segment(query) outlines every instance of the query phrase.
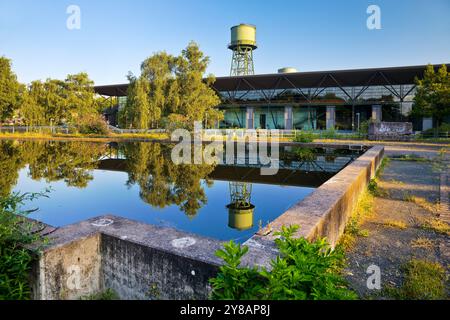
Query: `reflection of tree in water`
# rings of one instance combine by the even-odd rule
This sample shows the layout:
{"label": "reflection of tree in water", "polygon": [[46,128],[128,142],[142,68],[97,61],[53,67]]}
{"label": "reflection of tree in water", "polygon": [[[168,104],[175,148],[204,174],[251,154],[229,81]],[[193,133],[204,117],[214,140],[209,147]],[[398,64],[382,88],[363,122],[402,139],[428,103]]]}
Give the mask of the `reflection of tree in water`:
{"label": "reflection of tree in water", "polygon": [[6,196],[10,193],[12,188],[17,182],[19,170],[24,167],[24,163],[20,154],[20,147],[17,142],[9,141],[0,141],[0,196],[2,197]]}
{"label": "reflection of tree in water", "polygon": [[140,188],[140,195],[143,200],[153,206],[161,208],[175,204],[189,216],[194,216],[201,207],[207,203],[207,198],[201,182],[204,178],[208,187],[213,183],[206,177],[213,171],[214,166],[205,164],[199,165],[185,165],[187,164],[176,165],[171,159],[171,150],[172,146],[150,143],[128,143],[120,145],[121,151],[125,156],[127,160],[127,169],[129,176],[128,185],[138,184]]}
{"label": "reflection of tree in water", "polygon": [[67,185],[81,188],[86,187],[89,181],[93,179],[89,171],[96,168],[98,159],[105,151],[105,145],[101,144],[81,142],[59,142],[37,141],[0,141],[0,196],[4,196],[10,193],[12,188],[17,182],[19,170],[29,164],[29,174],[33,180],[44,179],[48,182],[64,180]]}
{"label": "reflection of tree in water", "polygon": [[36,153],[36,156],[29,163],[30,174],[33,179],[38,179],[45,178],[47,182],[64,180],[68,186],[72,186],[80,188],[84,188],[93,178],[89,171],[94,170],[97,166],[97,161],[106,150],[106,146],[102,144],[79,142],[59,143],[53,142],[49,142],[40,146],[42,150]]}

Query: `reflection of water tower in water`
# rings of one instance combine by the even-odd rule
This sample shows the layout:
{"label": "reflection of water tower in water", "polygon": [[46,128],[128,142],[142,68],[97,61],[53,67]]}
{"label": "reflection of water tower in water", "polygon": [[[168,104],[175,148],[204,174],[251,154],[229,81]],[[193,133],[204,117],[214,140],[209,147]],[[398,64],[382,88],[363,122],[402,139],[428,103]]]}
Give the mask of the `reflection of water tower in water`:
{"label": "reflection of water tower in water", "polygon": [[243,182],[230,182],[229,185],[230,191],[231,203],[227,206],[229,213],[229,227],[240,230],[247,230],[253,226],[253,215],[255,206],[251,204],[251,200],[252,184]]}
{"label": "reflection of water tower in water", "polygon": [[[254,75],[253,50],[257,49],[256,38],[256,27],[248,24],[240,24],[231,28],[231,41],[228,48],[233,51],[232,61],[231,65],[230,76]],[[229,226],[234,229],[243,230],[250,229],[253,225],[253,215],[255,206],[251,204],[251,200],[252,184],[243,182],[230,182],[229,186],[230,190],[231,203],[227,207],[229,211]]]}
{"label": "reflection of water tower in water", "polygon": [[228,46],[229,49],[233,51],[233,54],[231,66],[230,76],[252,75],[254,74],[253,51],[257,48],[256,39],[256,27],[252,25],[246,24],[240,24],[231,28],[231,42]]}

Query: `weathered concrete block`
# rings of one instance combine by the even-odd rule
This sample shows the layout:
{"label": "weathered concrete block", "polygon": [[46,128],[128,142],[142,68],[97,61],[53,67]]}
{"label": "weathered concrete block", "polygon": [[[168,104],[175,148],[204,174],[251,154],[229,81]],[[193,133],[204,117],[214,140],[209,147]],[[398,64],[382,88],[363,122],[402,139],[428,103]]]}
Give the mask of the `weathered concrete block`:
{"label": "weathered concrete block", "polygon": [[412,137],[413,133],[413,127],[412,123],[408,122],[373,122],[369,124],[369,132],[368,132],[370,141],[371,140],[408,140]]}

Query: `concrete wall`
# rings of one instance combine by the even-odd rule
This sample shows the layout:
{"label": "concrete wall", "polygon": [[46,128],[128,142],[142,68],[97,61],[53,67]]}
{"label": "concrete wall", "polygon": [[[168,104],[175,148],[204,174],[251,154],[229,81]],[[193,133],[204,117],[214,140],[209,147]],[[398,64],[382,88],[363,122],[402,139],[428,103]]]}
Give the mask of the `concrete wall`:
{"label": "concrete wall", "polygon": [[[275,220],[272,224],[274,231],[280,230],[282,226],[293,225],[298,225],[301,227],[297,235],[305,237],[310,240],[326,237],[331,245],[335,246],[343,233],[347,222],[357,202],[359,196],[374,176],[382,160],[384,153],[384,146],[375,146],[370,149],[360,157],[329,180],[300,202],[296,204]],[[256,235],[250,240],[253,242],[258,242],[263,238],[273,240],[273,231],[270,235],[263,237]]]}
{"label": "concrete wall", "polygon": [[67,243],[53,247],[43,252],[39,260],[35,266],[35,270],[34,274],[37,278],[32,289],[34,299],[47,300],[69,300],[78,298],[101,290],[101,273],[100,234],[95,234],[91,236],[82,237]]}
{"label": "concrete wall", "polygon": [[217,265],[199,260],[179,256],[169,251],[163,251],[144,245],[131,242],[107,235],[103,235],[101,244],[102,252],[102,288],[112,288],[121,298],[141,300],[146,299],[207,299],[210,291],[208,280],[217,274]]}

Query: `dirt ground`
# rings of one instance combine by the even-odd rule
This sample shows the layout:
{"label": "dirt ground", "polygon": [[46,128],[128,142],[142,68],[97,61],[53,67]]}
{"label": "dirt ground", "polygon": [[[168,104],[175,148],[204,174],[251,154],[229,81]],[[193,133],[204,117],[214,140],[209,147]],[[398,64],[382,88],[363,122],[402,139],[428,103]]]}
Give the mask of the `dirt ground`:
{"label": "dirt ground", "polygon": [[[414,257],[440,263],[448,272],[450,267],[450,238],[448,234],[444,234],[423,228],[423,223],[429,219],[438,218],[442,207],[432,205],[439,202],[442,169],[437,171],[435,160],[421,161],[411,161],[397,160],[390,160],[378,180],[379,191],[373,201],[373,214],[362,223],[360,228],[369,232],[366,237],[358,237],[356,243],[347,253],[348,262],[347,277],[351,287],[362,297],[372,299],[389,298],[384,289],[390,287],[398,288],[402,283],[402,266]],[[387,148],[386,153],[388,157],[395,157],[401,154],[410,154],[428,159],[437,159],[438,150],[418,150],[414,148],[409,149],[402,146],[401,151],[394,147]],[[368,289],[366,283],[369,276],[366,272],[369,265],[375,265],[381,268],[381,290]],[[443,165],[450,164],[447,159]],[[417,201],[418,198],[427,199]]]}

